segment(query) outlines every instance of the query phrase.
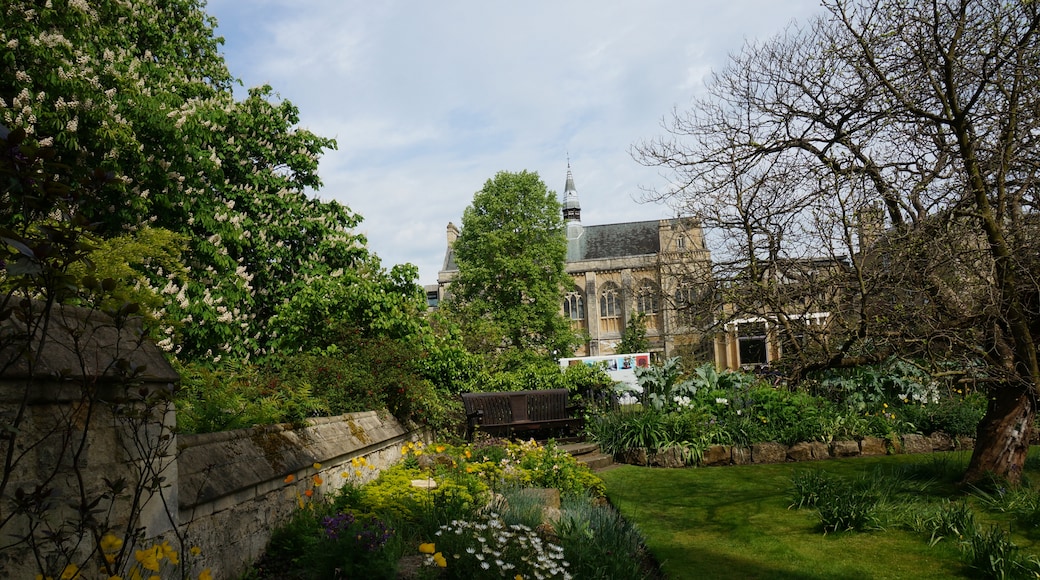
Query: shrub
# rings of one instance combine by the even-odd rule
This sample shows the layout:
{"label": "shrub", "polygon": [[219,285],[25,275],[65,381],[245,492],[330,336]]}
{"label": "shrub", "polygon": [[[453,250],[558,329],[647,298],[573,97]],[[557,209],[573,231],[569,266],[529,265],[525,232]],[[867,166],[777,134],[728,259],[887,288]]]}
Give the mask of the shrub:
{"label": "shrub", "polygon": [[916,404],[908,403],[903,406],[901,411],[908,422],[915,426],[916,430],[923,433],[943,432],[953,436],[975,436],[978,424],[985,413],[986,401],[984,394],[974,392],[963,396],[957,395],[943,397],[937,402],[930,404]]}
{"label": "shrub", "polygon": [[824,498],[829,497],[836,492],[836,488],[840,487],[840,480],[829,472],[819,469],[813,470],[798,470],[792,476],[793,493],[792,498],[792,508],[814,507]]}
{"label": "shrub", "polygon": [[225,365],[217,371],[195,363],[178,367],[182,382],[175,396],[178,413],[178,427],[182,433],[206,433],[279,423],[300,423],[309,417],[329,414],[328,405],[313,393],[307,384],[284,385],[264,380],[254,367],[247,365]]}
{"label": "shrub", "polygon": [[1023,578],[1035,578],[1040,575],[1040,561],[1035,557],[1026,557],[1019,552],[1019,548],[1011,541],[1009,532],[994,526],[984,530],[977,530],[970,534],[964,543],[964,555],[969,567],[978,574],[980,578],[1006,579]]}
{"label": "shrub", "polygon": [[655,451],[666,447],[670,441],[664,413],[649,410],[631,411],[623,409],[618,411],[604,413],[591,419],[587,425],[587,431],[606,453],[617,454],[633,448],[644,448]]}
{"label": "shrub", "polygon": [[949,538],[960,542],[964,537],[976,533],[977,527],[974,511],[965,501],[954,502],[944,499],[940,504],[931,506],[921,507],[910,512],[910,521],[906,522],[913,531],[929,533],[930,537],[929,544],[932,545]]}
{"label": "shrub", "polygon": [[573,577],[592,580],[635,579],[646,578],[651,575],[643,567],[644,558],[637,556],[645,553],[642,536],[637,529],[609,505],[593,501],[588,497],[567,497],[562,504],[561,517],[554,528],[566,560],[570,565],[569,572]]}

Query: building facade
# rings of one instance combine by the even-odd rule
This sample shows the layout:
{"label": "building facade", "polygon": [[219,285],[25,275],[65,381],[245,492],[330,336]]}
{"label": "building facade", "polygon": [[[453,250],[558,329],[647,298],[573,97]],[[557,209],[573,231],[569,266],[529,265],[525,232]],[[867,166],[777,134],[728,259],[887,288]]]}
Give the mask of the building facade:
{"label": "building facade", "polygon": [[[623,332],[632,317],[643,315],[651,352],[661,358],[703,349],[703,324],[692,314],[694,305],[710,277],[711,259],[699,221],[693,218],[680,218],[585,226],[581,220],[581,207],[571,170],[568,166],[563,203],[563,216],[567,233],[567,255],[565,267],[573,282],[561,305],[564,314],[585,339],[576,356],[589,356],[615,354]],[[427,288],[428,301],[433,305],[442,300],[457,271],[452,247],[460,232],[453,223],[447,225],[447,247],[437,286]],[[710,352],[701,352],[705,357],[714,357]]]}

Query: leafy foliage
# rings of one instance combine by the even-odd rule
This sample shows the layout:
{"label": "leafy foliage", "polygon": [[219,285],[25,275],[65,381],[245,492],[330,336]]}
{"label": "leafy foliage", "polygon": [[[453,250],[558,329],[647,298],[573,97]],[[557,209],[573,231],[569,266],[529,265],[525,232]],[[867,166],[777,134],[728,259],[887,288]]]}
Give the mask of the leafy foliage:
{"label": "leafy foliage", "polygon": [[519,173],[501,172],[483,186],[464,213],[462,230],[453,247],[458,269],[446,305],[454,320],[472,342],[469,347],[475,352],[496,353],[506,349],[529,351],[546,358],[564,356],[572,352],[577,339],[568,322],[560,312],[563,290],[570,282],[565,272],[566,243],[560,205],[554,193],[548,190],[537,174],[523,171]]}
{"label": "leafy foliage", "polygon": [[[181,242],[150,240],[135,231],[145,226],[177,233],[187,245],[180,258],[187,270],[155,258],[130,262],[144,293],[164,298],[164,305],[143,301],[154,313],[162,334],[176,338],[164,346],[188,360],[250,357],[269,352],[274,335],[266,326],[279,305],[315,280],[368,264],[367,272],[378,272],[378,262],[364,249],[364,239],[351,231],[361,220],[340,204],[309,198],[305,190],[321,185],[316,172],[319,155],[336,143],[297,127],[299,112],[291,102],[277,100],[271,87],[253,87],[241,101],[231,91],[235,82],[219,51],[222,40],[213,34],[214,23],[198,0],[150,1],[129,4],[113,1],[64,3],[59,7],[21,0],[3,4],[0,43],[6,47],[0,63],[0,118],[5,124],[24,128],[29,143],[53,147],[55,161],[72,166],[98,167],[114,178],[113,186],[81,203],[103,238],[129,236],[156,249],[145,256],[171,256]],[[113,264],[128,245],[101,247]]]}

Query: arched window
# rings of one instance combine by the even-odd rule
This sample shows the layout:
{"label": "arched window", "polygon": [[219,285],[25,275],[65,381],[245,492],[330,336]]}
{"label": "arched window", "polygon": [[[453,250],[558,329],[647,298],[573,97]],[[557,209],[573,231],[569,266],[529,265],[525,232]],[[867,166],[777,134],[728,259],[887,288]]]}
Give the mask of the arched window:
{"label": "arched window", "polygon": [[637,311],[642,314],[650,315],[657,314],[659,307],[659,294],[657,286],[650,280],[644,279],[641,284],[637,293]]}
{"label": "arched window", "polygon": [[622,327],[622,309],[623,301],[620,287],[616,284],[612,282],[607,282],[602,288],[599,295],[599,299],[600,309],[599,313],[600,323],[600,332],[604,335],[620,335]]}
{"label": "arched window", "polygon": [[564,309],[564,315],[572,321],[585,320],[585,315],[584,298],[580,292],[576,290],[566,294],[563,305]]}
{"label": "arched window", "polygon": [[620,289],[615,283],[606,283],[600,294],[600,317],[605,319],[610,318],[619,318],[621,315],[621,302]]}
{"label": "arched window", "polygon": [[674,302],[678,320],[681,324],[688,325],[693,325],[697,317],[695,311],[698,295],[696,288],[690,281],[684,280],[679,285],[675,292]]}

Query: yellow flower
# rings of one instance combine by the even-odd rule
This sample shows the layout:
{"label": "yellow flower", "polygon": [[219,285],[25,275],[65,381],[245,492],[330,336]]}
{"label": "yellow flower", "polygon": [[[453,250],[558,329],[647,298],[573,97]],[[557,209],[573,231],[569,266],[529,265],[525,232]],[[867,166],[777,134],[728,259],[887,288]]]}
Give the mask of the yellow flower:
{"label": "yellow flower", "polygon": [[472,453],[471,453],[470,449],[466,449],[464,453],[464,456],[468,459],[472,457]]}
{"label": "yellow flower", "polygon": [[143,550],[139,550],[135,551],[135,558],[141,565],[145,569],[158,572],[160,568],[159,560],[161,559],[162,555],[161,551],[158,546],[156,546]]}
{"label": "yellow flower", "polygon": [[350,473],[345,471],[340,474],[343,479],[347,479],[350,477]]}
{"label": "yellow flower", "polygon": [[296,480],[295,479],[295,475],[294,474],[290,474],[283,480],[285,484],[286,483],[291,483]]}
{"label": "yellow flower", "polygon": [[419,549],[420,553],[430,554],[434,554],[436,552],[435,543],[424,543],[419,545]]}
{"label": "yellow flower", "polygon": [[415,448],[414,454],[416,457],[421,456],[423,452],[422,451],[421,449],[417,448],[416,450]]}
{"label": "yellow flower", "polygon": [[358,458],[356,457],[355,457],[351,459],[351,465],[356,468],[360,466],[360,462]]}
{"label": "yellow flower", "polygon": [[313,464],[313,468],[316,469],[321,469],[322,465],[321,464],[316,462],[316,463]]}
{"label": "yellow flower", "polygon": [[888,404],[887,403],[883,403],[883,407],[886,408],[888,408]]}
{"label": "yellow flower", "polygon": [[60,580],[80,580],[81,577],[78,566],[74,564],[69,564],[64,568],[60,577]]}
{"label": "yellow flower", "polygon": [[514,579],[515,580],[523,580],[523,578],[521,574],[517,574]]}
{"label": "yellow flower", "polygon": [[103,552],[110,553],[118,551],[123,546],[123,540],[112,534],[107,534],[100,540],[100,547]]}
{"label": "yellow flower", "polygon": [[435,449],[437,453],[442,453],[447,448],[443,445],[437,445]]}
{"label": "yellow flower", "polygon": [[193,546],[189,550],[192,556],[197,556],[202,552],[201,548],[197,546]]}
{"label": "yellow flower", "polygon": [[123,580],[121,576],[111,576],[107,579],[110,580]]}
{"label": "yellow flower", "polygon": [[160,546],[163,556],[169,560],[171,564],[176,565],[179,563],[178,554],[170,545],[168,541],[164,541]]}
{"label": "yellow flower", "polygon": [[148,580],[162,580],[161,576],[157,575],[153,575],[149,577]]}
{"label": "yellow flower", "polygon": [[446,560],[441,552],[436,552],[433,556],[434,563],[438,566],[444,568],[447,566]]}
{"label": "yellow flower", "polygon": [[199,575],[198,580],[212,580],[212,577],[211,572],[209,568],[205,568]]}

